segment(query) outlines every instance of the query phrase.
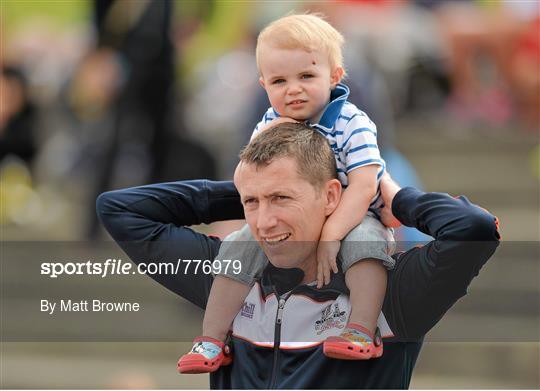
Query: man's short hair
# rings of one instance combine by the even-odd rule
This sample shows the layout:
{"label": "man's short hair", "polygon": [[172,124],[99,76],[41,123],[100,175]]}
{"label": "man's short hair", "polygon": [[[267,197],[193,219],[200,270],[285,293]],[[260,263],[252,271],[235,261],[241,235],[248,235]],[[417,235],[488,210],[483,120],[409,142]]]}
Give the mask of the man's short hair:
{"label": "man's short hair", "polygon": [[327,181],[337,178],[337,171],[335,159],[333,152],[325,137],[316,131],[301,123],[293,122],[285,122],[263,131],[256,136],[240,153],[240,161],[262,167],[267,165],[277,158],[290,157],[295,159],[297,163],[299,176],[305,179],[316,188],[320,189]]}
{"label": "man's short hair", "polygon": [[336,29],[323,19],[323,14],[293,14],[281,18],[273,22],[263,29],[257,38],[256,57],[257,65],[260,71],[260,65],[261,47],[265,45],[273,46],[283,49],[303,49],[307,51],[320,50],[328,56],[329,63],[332,70],[338,67],[343,67],[343,60],[342,47],[344,42],[344,38]]}

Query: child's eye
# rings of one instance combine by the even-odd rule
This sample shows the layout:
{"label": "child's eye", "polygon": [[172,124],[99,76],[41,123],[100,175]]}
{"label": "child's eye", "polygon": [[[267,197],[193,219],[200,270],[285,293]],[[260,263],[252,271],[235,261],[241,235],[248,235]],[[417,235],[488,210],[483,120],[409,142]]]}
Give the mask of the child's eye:
{"label": "child's eye", "polygon": [[280,84],[285,82],[285,80],[283,79],[277,79],[273,81],[272,84]]}
{"label": "child's eye", "polygon": [[300,77],[303,79],[307,79],[312,78],[315,76],[312,74],[304,74]]}

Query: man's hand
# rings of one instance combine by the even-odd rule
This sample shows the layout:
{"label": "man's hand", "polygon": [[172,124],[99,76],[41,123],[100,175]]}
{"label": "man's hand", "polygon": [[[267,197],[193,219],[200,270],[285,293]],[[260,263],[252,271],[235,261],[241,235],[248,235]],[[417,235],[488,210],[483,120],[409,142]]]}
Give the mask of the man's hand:
{"label": "man's hand", "polygon": [[390,228],[396,228],[401,226],[401,222],[392,214],[392,204],[394,197],[401,188],[397,183],[393,181],[389,174],[386,172],[381,179],[380,184],[381,193],[383,201],[385,206],[381,211],[381,220],[384,225]]}
{"label": "man's hand", "polygon": [[317,276],[317,288],[322,288],[322,286],[327,284],[330,282],[331,272],[337,273],[338,271],[336,259],[341,245],[340,241],[320,241],[318,245],[317,254],[317,261],[318,265]]}

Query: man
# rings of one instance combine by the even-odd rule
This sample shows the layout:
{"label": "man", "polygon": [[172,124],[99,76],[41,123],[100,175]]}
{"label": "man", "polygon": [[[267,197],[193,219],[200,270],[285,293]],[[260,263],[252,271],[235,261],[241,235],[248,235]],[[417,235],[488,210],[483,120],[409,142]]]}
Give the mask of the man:
{"label": "man", "polygon": [[[234,358],[232,364],[211,374],[211,388],[349,388],[408,388],[423,337],[454,303],[466,293],[467,286],[496,249],[499,237],[495,218],[463,197],[456,199],[441,193],[424,193],[412,188],[401,189],[387,177],[382,181],[381,188],[386,205],[403,224],[416,227],[436,239],[423,247],[396,254],[396,268],[388,274],[387,294],[378,325],[385,340],[383,357],[368,361],[347,361],[325,358],[320,343],[330,335],[338,335],[346,322],[350,305],[342,272],[334,275],[330,284],[318,290],[312,283],[316,277],[315,251],[323,223],[340,201],[341,187],[335,177],[335,163],[329,146],[321,135],[299,123],[283,123],[257,136],[243,151],[235,178],[246,218],[255,238],[261,242],[270,262],[261,279],[253,288],[233,325],[230,343]],[[193,231],[185,226],[242,217],[242,211],[234,185],[227,182],[192,181],[146,186],[106,193],[98,197],[97,210],[106,228],[134,261],[190,259],[214,259],[221,244],[220,240]],[[213,276],[200,273],[153,276],[159,283],[200,307],[205,308]]]}

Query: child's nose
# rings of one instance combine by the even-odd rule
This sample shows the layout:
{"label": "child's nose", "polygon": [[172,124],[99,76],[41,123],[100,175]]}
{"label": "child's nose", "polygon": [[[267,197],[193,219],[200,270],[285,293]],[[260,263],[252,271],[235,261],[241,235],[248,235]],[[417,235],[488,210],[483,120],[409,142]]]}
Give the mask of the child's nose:
{"label": "child's nose", "polygon": [[298,94],[298,93],[302,92],[302,88],[299,83],[294,83],[289,86],[288,93],[292,95],[294,94]]}

